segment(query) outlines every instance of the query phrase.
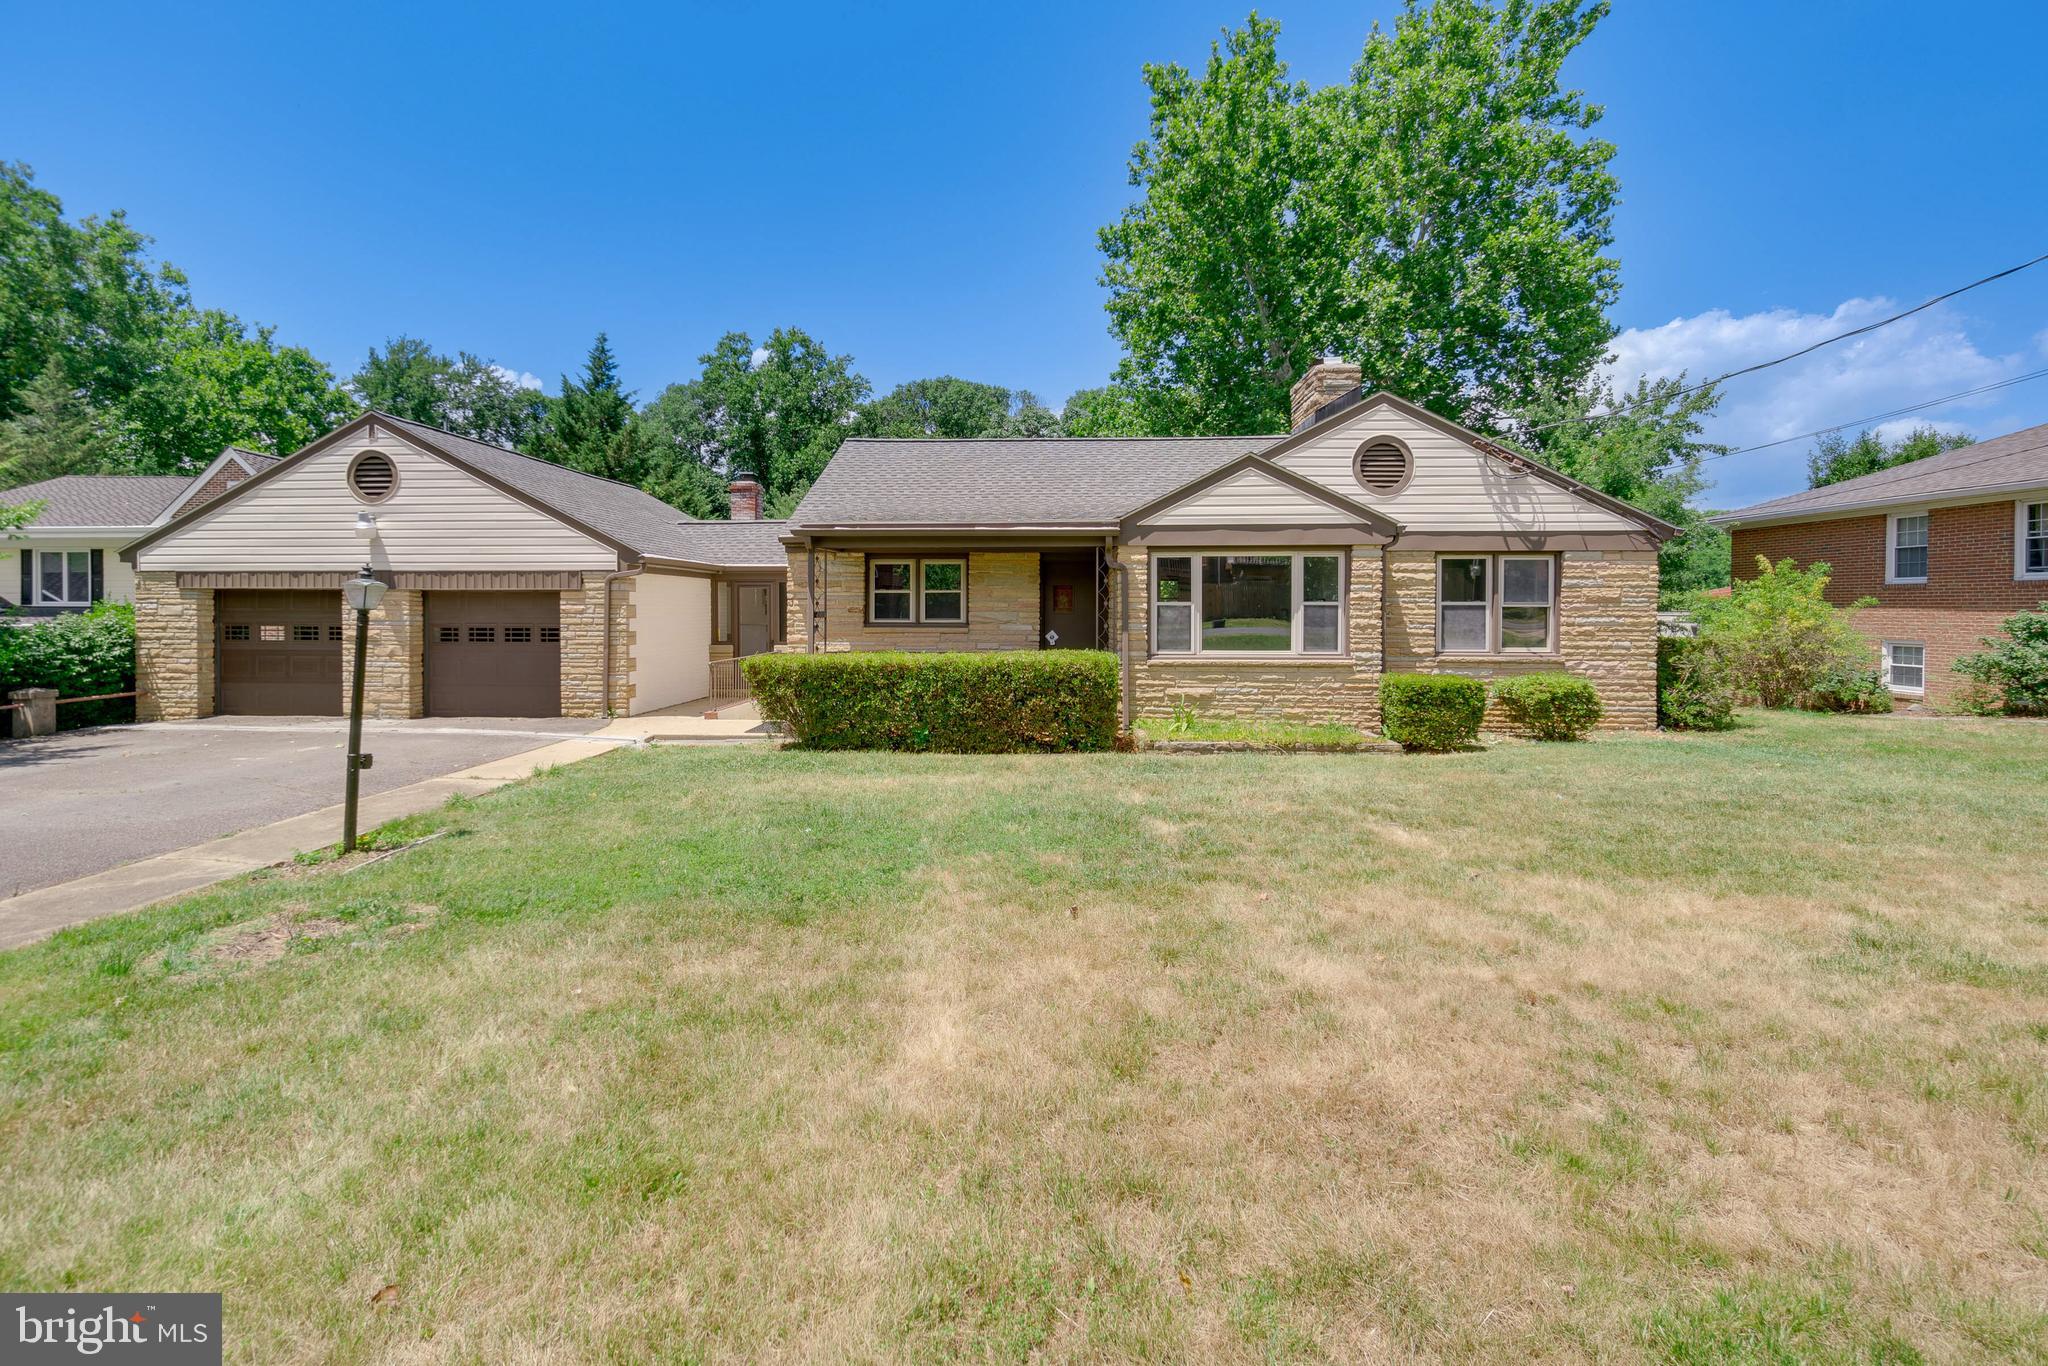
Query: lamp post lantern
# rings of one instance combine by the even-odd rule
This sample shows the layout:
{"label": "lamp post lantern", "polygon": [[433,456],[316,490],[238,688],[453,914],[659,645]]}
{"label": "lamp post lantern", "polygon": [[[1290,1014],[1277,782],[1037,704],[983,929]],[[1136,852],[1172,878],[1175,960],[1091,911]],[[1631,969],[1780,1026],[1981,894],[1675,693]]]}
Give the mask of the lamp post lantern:
{"label": "lamp post lantern", "polygon": [[350,716],[342,844],[342,853],[353,852],[356,846],[359,773],[371,765],[372,756],[361,753],[361,739],[369,614],[378,604],[386,591],[386,585],[375,578],[371,565],[365,564],[354,579],[345,581],[343,589],[346,605],[356,612],[355,643],[350,700]]}

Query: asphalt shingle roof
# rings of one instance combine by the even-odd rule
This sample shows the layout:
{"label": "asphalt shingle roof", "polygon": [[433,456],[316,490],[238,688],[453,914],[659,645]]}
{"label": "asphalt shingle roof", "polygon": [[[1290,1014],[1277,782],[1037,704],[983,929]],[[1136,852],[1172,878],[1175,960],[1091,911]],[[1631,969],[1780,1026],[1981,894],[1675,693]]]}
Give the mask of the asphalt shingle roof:
{"label": "asphalt shingle roof", "polygon": [[0,505],[17,506],[38,501],[46,504],[32,526],[123,527],[147,526],[192,484],[191,475],[68,475],[0,491]]}
{"label": "asphalt shingle roof", "polygon": [[1946,498],[1979,490],[2031,485],[2048,486],[2048,425],[2041,425],[1838,483],[1772,500],[1715,516],[1715,522],[1739,522]]}
{"label": "asphalt shingle roof", "polygon": [[778,541],[785,524],[778,521],[731,522],[698,520],[636,487],[578,471],[471,438],[382,413],[380,418],[434,449],[441,449],[506,485],[643,555],[738,567],[786,564],[786,556]]}
{"label": "asphalt shingle roof", "polygon": [[789,519],[793,529],[865,524],[1002,526],[1106,525],[1250,451],[1264,450],[1287,438],[1272,435],[1244,437],[914,439],[852,438],[845,441]]}

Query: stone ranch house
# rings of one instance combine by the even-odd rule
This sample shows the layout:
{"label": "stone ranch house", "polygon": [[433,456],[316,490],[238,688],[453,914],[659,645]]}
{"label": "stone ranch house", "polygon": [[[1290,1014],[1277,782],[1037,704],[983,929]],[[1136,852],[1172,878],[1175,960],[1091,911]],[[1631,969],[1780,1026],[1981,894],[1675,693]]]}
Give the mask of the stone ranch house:
{"label": "stone ranch house", "polygon": [[1294,386],[1294,431],[1265,437],[847,440],[787,522],[759,520],[759,485],[736,476],[733,522],[695,521],[637,490],[373,412],[131,545],[146,715],[339,711],[352,633],[345,630],[338,584],[366,561],[393,586],[372,621],[369,708],[381,716],[636,714],[730,690],[733,658],[764,651],[1103,649],[1121,657],[1125,718],[1174,711],[1379,725],[1379,680],[1386,670],[1500,675],[1563,669],[1597,685],[1610,729],[1655,726],[1657,548],[1676,529],[1390,394],[1362,392],[1356,367],[1323,362]]}

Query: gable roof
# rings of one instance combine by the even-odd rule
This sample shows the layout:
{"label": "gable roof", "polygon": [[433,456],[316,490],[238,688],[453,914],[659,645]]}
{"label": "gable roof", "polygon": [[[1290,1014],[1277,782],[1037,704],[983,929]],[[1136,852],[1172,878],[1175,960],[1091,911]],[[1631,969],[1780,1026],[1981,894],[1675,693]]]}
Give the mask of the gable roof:
{"label": "gable roof", "polygon": [[787,552],[780,541],[789,524],[784,520],[693,520],[681,524],[672,540],[673,552],[647,552],[657,559],[677,559],[685,562],[731,568],[770,568],[787,572]]}
{"label": "gable roof", "polygon": [[229,445],[190,481],[185,491],[163,510],[162,516],[174,516],[187,508],[192,500],[224,465],[231,463],[238,464],[251,476],[280,462],[281,458]]}
{"label": "gable roof", "polygon": [[30,527],[129,528],[148,526],[194,483],[190,475],[67,475],[0,491],[0,505],[15,506],[36,502],[46,504]]}
{"label": "gable roof", "polygon": [[1715,516],[1709,520],[1722,526],[1769,520],[1786,520],[1945,499],[1969,494],[2048,487],[2048,423],[1841,482],[1771,500]]}
{"label": "gable roof", "polygon": [[1248,472],[1292,489],[1323,504],[1381,536],[1392,537],[1400,534],[1401,524],[1379,511],[1331,490],[1320,483],[1278,465],[1259,452],[1249,452],[1193,479],[1179,488],[1125,515],[1122,529],[1128,531],[1140,523],[1241,474]]}
{"label": "gable roof", "polygon": [[1291,434],[1207,437],[1087,438],[848,438],[790,517],[789,530],[800,533],[831,529],[1040,527],[1110,531],[1138,510],[1247,454],[1258,454],[1270,462],[1365,412],[1385,406],[1437,429],[1491,457],[1617,514],[1668,540],[1680,528],[1541,464],[1533,458],[1382,390],[1367,395],[1361,387],[1318,409],[1315,421]]}
{"label": "gable roof", "polygon": [[841,446],[788,520],[791,531],[850,526],[1062,527],[1112,530],[1125,515],[1248,452],[1276,445],[1285,438],[1271,435],[1247,437],[1053,438],[848,438]]}

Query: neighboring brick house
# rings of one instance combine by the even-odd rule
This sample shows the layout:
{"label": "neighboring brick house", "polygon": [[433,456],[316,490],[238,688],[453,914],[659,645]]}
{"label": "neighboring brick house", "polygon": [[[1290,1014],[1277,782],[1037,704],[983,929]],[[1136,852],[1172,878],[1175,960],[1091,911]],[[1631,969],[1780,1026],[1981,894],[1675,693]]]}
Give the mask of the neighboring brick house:
{"label": "neighboring brick house", "polygon": [[[339,586],[366,563],[391,586],[371,618],[365,692],[368,713],[388,717],[636,714],[706,697],[731,654],[772,650],[781,637],[780,607],[786,562],[777,521],[696,521],[641,490],[373,410],[247,478],[210,502],[192,504],[123,547],[118,558],[133,570],[141,714],[146,719],[187,719],[219,713],[333,715],[342,712],[355,642]],[[758,484],[736,475],[734,504],[742,514],[758,508]]]}
{"label": "neighboring brick house", "polygon": [[1122,658],[1126,715],[1164,715],[1180,705],[1221,715],[1320,719],[1378,728],[1380,676],[1390,671],[1457,672],[1485,678],[1542,670],[1568,670],[1596,683],[1610,729],[1654,727],[1658,547],[1676,529],[1395,396],[1363,391],[1357,367],[1323,361],[1293,387],[1293,432],[1259,437],[847,440],[787,523],[789,650],[1109,648]]}
{"label": "neighboring brick house", "polygon": [[1839,605],[1874,597],[1878,604],[1859,613],[1855,624],[1871,640],[1881,670],[1895,697],[1942,708],[1968,683],[1952,669],[1957,657],[1977,651],[2009,615],[2048,600],[2048,424],[1856,478],[1723,514],[1713,519],[1732,531],[1732,565],[1737,578],[1753,576],[1758,557],[1832,566],[1828,598]]}
{"label": "neighboring brick house", "polygon": [[124,544],[192,508],[196,508],[278,462],[276,458],[230,446],[196,475],[68,475],[0,491],[0,505],[42,504],[40,513],[25,529],[9,534],[4,549],[15,551],[15,565],[0,567],[0,610],[15,608],[32,617],[82,611],[100,600],[127,602],[133,599],[133,574],[117,553]]}

